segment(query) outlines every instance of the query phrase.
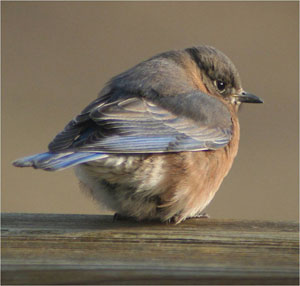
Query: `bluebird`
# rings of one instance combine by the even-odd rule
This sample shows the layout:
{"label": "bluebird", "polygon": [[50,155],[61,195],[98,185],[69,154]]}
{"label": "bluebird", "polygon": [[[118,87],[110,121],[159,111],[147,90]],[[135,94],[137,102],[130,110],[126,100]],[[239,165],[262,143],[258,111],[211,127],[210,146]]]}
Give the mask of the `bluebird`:
{"label": "bluebird", "polygon": [[51,171],[62,170],[66,168],[73,167],[83,189],[87,190],[98,203],[124,217],[129,217],[139,220],[153,220],[181,222],[188,218],[199,216],[213,198],[231,167],[238,150],[240,131],[237,113],[241,103],[263,103],[260,98],[243,90],[237,69],[226,55],[211,46],[201,46],[161,53],[112,78],[105,86],[97,98],[86,107],[82,112],[69,122],[63,130],[49,143],[48,152],[22,158],[12,162],[16,167],[30,167]]}

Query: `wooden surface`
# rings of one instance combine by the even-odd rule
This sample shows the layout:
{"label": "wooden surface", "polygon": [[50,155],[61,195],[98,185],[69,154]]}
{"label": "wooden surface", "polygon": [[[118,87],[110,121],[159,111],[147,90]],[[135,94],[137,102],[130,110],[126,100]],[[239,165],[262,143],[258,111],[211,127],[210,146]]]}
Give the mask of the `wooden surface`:
{"label": "wooden surface", "polygon": [[2,284],[168,284],[298,284],[299,273],[298,266],[299,243],[298,236],[299,225],[295,222],[274,222],[203,219],[191,219],[180,224],[140,223],[125,221],[112,222],[112,216],[80,215],[31,214],[2,214]]}

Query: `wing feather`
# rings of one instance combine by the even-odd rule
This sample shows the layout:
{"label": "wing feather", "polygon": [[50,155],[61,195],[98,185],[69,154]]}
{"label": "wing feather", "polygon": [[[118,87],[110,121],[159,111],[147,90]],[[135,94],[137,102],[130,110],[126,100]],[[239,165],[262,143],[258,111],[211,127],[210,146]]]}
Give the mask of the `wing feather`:
{"label": "wing feather", "polygon": [[[189,151],[218,149],[227,145],[231,138],[232,132],[232,124],[230,114],[224,105],[217,100],[213,101],[209,96],[197,91],[188,95],[178,96],[178,103],[174,97],[161,102],[157,100],[138,97],[117,100],[113,102],[104,102],[98,99],[88,107],[62,130],[49,145],[49,151],[73,150],[80,151],[95,151],[107,153],[148,153]],[[188,107],[189,99],[193,105],[191,114],[181,106],[175,107],[182,102]],[[209,108],[213,108],[212,113]]]}

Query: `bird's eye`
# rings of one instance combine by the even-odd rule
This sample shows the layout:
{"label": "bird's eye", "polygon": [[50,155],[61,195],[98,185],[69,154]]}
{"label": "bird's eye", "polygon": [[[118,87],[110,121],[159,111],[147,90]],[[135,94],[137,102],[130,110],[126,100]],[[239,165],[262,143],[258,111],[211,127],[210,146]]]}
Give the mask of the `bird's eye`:
{"label": "bird's eye", "polygon": [[226,85],[223,81],[219,80],[215,80],[214,83],[219,92],[222,93],[225,91]]}

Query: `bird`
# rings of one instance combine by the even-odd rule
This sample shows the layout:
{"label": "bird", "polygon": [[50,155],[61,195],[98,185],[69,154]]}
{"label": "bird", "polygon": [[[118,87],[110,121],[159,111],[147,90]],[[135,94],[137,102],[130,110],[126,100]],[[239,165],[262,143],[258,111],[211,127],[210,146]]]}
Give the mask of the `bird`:
{"label": "bird", "polygon": [[139,221],[148,221],[173,222],[177,224],[189,218],[201,217],[203,211],[213,198],[231,168],[238,151],[240,132],[238,110],[242,103],[263,103],[262,99],[251,93],[244,91],[237,68],[225,54],[212,46],[202,45],[179,50],[167,51],[154,56],[115,76],[107,82],[97,98],[93,101],[68,123],[62,131],[55,136],[48,146],[48,152],[25,157],[14,161],[13,165],[19,167],[31,167],[48,171],[62,170],[73,166],[81,187],[85,191],[101,206],[113,211],[120,218],[129,218]]}

